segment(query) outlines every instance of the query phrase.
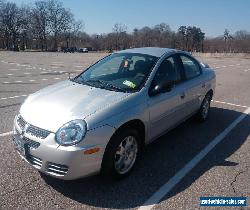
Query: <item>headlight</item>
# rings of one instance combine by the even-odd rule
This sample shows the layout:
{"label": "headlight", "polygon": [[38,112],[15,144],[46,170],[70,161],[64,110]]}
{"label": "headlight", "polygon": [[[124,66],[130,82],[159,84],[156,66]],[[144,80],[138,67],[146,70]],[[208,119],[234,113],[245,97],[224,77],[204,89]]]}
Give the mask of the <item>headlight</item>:
{"label": "headlight", "polygon": [[67,123],[62,126],[56,133],[55,138],[58,144],[59,143],[61,145],[73,145],[81,141],[84,137],[86,133],[87,129],[86,122],[83,120],[81,120],[77,119],[79,120],[74,120]]}

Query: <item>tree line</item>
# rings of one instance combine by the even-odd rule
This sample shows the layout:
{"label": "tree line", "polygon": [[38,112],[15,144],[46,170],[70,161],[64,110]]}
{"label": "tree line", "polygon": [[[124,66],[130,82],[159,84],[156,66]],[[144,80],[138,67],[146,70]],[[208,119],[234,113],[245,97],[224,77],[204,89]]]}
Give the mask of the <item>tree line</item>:
{"label": "tree line", "polygon": [[0,0],[0,48],[8,50],[31,50],[54,51],[62,50],[66,48],[79,48],[86,47],[93,50],[102,50],[109,51],[118,50],[135,47],[142,47],[153,46],[175,48],[187,51],[198,52],[250,52],[250,34],[245,31],[239,31],[232,35],[226,28],[222,36],[214,38],[209,38],[205,37],[205,33],[199,28],[194,26],[180,26],[177,31],[173,31],[167,23],[161,23],[151,27],[147,26],[140,28],[135,28],[130,34],[126,25],[118,23],[113,26],[112,32],[103,34],[87,34],[84,30],[84,25],[82,21],[76,20],[73,13],[62,5],[64,4],[58,0],[36,0],[33,5],[25,5],[19,6],[14,3],[3,0]]}

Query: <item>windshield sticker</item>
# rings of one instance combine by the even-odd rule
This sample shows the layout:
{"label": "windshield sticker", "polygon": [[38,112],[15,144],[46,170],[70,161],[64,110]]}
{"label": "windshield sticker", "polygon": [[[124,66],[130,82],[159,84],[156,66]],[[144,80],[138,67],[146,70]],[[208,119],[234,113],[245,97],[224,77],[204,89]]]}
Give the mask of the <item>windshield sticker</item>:
{"label": "windshield sticker", "polygon": [[131,88],[135,88],[136,86],[133,82],[126,80],[122,83],[125,85]]}

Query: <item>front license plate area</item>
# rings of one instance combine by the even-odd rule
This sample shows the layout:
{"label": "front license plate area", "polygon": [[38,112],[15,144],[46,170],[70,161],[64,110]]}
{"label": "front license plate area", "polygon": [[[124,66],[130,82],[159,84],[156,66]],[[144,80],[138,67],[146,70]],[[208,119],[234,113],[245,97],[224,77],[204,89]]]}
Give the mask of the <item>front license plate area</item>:
{"label": "front license plate area", "polygon": [[28,154],[28,148],[29,150],[27,143],[25,143],[19,135],[14,135],[13,138],[14,143],[16,148],[22,156],[27,156]]}

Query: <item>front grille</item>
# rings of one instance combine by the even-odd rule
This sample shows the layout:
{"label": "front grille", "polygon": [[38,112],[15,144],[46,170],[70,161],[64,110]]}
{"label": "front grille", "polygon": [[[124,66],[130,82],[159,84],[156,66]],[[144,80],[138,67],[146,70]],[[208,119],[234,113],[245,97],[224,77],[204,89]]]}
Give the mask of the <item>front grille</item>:
{"label": "front grille", "polygon": [[32,135],[33,136],[43,139],[45,139],[50,133],[49,131],[36,127],[32,125],[30,125],[27,130],[26,132]]}
{"label": "front grille", "polygon": [[32,148],[37,149],[40,145],[40,143],[32,140],[26,137],[23,137],[22,140],[26,143],[27,143],[28,146]]}
{"label": "front grille", "polygon": [[26,124],[26,123],[23,118],[19,115],[17,119],[17,123],[21,129],[22,130],[23,130]]}
{"label": "front grille", "polygon": [[42,164],[42,159],[39,158],[31,155],[30,154],[27,158],[28,162],[34,166],[35,167],[39,169],[41,168]]}
{"label": "front grille", "polygon": [[27,123],[22,117],[20,114],[17,118],[17,123],[21,130],[24,130],[26,125],[28,125],[27,128],[27,130],[25,132],[29,134],[38,138],[45,139],[50,133],[49,131],[42,129]]}
{"label": "front grille", "polygon": [[[40,143],[32,140],[24,136],[22,137],[22,141],[28,145],[28,147],[36,149],[40,146]],[[18,135],[21,135],[17,130],[16,131]]]}
{"label": "front grille", "polygon": [[65,175],[68,171],[68,166],[54,163],[48,162],[47,165],[47,172],[50,173],[57,175]]}

